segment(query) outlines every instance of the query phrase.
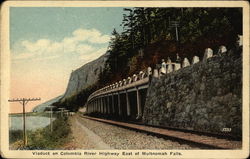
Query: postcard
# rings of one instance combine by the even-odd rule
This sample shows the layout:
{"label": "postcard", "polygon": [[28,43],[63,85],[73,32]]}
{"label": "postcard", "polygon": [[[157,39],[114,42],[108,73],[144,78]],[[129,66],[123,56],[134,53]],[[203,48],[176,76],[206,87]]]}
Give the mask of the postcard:
{"label": "postcard", "polygon": [[249,18],[249,3],[241,1],[60,1],[5,1],[1,7],[1,110],[1,148],[1,157],[6,158],[188,158],[247,158],[249,154]]}

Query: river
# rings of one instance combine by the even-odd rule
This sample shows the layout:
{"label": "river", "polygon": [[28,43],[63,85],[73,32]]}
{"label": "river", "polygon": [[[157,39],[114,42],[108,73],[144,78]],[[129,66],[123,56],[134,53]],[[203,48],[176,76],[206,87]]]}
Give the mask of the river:
{"label": "river", "polygon": [[[39,116],[26,116],[26,130],[36,130],[36,129],[45,127],[50,124],[50,119],[49,117]],[[22,116],[11,116],[9,117],[10,119],[10,125],[9,123],[10,130],[22,130],[23,128],[23,120]],[[54,119],[56,118],[52,118],[52,121],[56,120]]]}

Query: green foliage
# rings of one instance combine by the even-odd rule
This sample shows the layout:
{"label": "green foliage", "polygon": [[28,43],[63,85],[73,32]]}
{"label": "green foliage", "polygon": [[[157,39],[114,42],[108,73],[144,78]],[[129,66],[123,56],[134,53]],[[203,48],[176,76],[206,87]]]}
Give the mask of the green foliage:
{"label": "green foliage", "polygon": [[37,129],[37,130],[28,134],[28,144],[27,149],[54,149],[59,147],[67,141],[67,136],[69,135],[70,131],[70,126],[68,123],[68,119],[65,117],[58,117],[53,123],[53,130],[51,133],[50,126],[50,125],[45,128],[41,129]]}
{"label": "green foliage", "polygon": [[16,142],[17,141],[22,139],[23,135],[23,131],[21,130],[10,130],[9,133],[9,142],[12,143]]}

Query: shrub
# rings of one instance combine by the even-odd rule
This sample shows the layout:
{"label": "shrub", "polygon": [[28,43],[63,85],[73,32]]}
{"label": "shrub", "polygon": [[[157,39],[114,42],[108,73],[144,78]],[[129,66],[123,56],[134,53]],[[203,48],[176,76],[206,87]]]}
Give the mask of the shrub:
{"label": "shrub", "polygon": [[21,130],[10,130],[9,133],[9,142],[12,143],[16,142],[17,141],[22,139],[23,135],[23,131]]}
{"label": "shrub", "polygon": [[58,117],[53,123],[53,130],[51,133],[50,126],[50,125],[42,129],[38,129],[30,134],[29,133],[28,140],[28,144],[27,149],[54,149],[65,143],[70,132],[70,127],[68,123],[68,119],[65,117]]}

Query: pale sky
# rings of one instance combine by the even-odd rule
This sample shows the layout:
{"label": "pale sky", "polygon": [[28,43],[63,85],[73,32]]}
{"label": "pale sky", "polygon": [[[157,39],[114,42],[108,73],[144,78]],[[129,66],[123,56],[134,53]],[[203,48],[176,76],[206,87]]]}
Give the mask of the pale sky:
{"label": "pale sky", "polygon": [[[11,7],[10,12],[10,38],[11,60],[11,98],[27,98],[40,97],[42,100],[38,102],[29,102],[25,110],[30,111],[35,106],[64,93],[66,89],[71,71],[76,69],[88,62],[89,62],[97,58],[106,52],[112,31],[115,27],[118,31],[118,32],[122,30],[121,26],[122,18],[124,13],[122,8],[89,8],[35,7],[30,8],[20,7]],[[20,103],[11,103],[11,113],[17,113],[22,112],[22,107]]]}

